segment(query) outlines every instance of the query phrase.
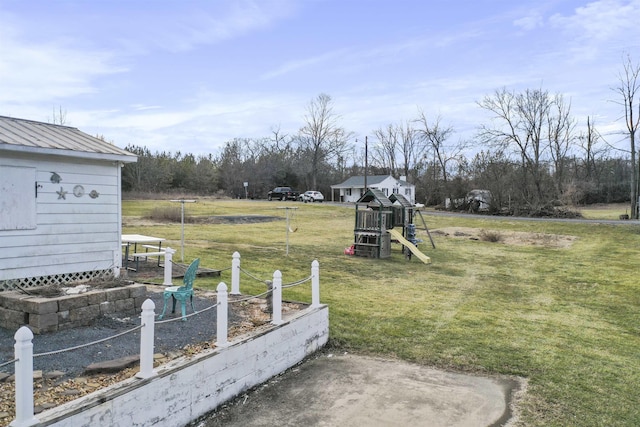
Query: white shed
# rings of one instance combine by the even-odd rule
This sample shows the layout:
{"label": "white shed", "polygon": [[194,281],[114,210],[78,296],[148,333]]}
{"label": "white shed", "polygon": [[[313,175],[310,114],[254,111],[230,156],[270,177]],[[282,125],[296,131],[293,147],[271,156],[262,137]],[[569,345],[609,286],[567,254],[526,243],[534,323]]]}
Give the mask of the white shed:
{"label": "white shed", "polygon": [[121,265],[121,167],[125,163],[138,161],[136,156],[114,145],[70,127],[0,116],[0,290],[12,289],[16,286],[29,287],[88,280],[98,277],[118,276]]}

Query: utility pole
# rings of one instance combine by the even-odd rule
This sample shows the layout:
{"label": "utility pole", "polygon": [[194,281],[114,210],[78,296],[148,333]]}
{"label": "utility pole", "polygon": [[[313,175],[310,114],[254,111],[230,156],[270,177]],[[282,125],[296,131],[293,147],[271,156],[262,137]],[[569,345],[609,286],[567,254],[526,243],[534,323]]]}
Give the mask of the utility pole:
{"label": "utility pole", "polygon": [[368,164],[368,138],[369,137],[365,136],[365,159],[364,178],[364,190],[365,194],[367,190],[367,184]]}

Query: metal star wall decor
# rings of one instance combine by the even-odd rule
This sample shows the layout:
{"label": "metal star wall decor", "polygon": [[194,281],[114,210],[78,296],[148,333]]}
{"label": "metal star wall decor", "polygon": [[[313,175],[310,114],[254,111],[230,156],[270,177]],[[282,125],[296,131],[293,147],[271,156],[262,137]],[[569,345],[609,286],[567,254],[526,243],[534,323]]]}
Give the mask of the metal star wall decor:
{"label": "metal star wall decor", "polygon": [[58,200],[61,199],[67,200],[66,199],[66,194],[69,193],[62,188],[64,187],[60,187],[60,191],[56,191],[56,192],[58,195]]}

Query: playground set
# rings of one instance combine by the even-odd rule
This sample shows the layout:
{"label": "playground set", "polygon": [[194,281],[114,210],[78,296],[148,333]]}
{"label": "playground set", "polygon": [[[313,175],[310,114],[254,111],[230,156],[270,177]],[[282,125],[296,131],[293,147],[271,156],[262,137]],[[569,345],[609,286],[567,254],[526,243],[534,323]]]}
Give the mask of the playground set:
{"label": "playground set", "polygon": [[408,260],[414,255],[426,264],[431,262],[430,258],[421,252],[416,245],[422,241],[416,237],[416,226],[413,222],[416,213],[420,216],[434,248],[435,246],[419,210],[401,194],[393,194],[388,198],[382,191],[375,189],[368,189],[362,197],[356,202],[355,213],[354,243],[347,253],[358,256],[374,258],[388,258],[391,254],[391,242],[398,242],[403,246],[402,251]]}

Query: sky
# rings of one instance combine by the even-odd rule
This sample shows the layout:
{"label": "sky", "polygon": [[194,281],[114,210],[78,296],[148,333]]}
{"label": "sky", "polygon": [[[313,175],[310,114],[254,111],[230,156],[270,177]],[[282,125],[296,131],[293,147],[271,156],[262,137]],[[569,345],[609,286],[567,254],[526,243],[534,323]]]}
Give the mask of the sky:
{"label": "sky", "polygon": [[340,124],[360,143],[376,129],[413,120],[421,113],[454,129],[452,140],[473,140],[481,124],[489,124],[492,116],[477,104],[500,88],[516,92],[541,88],[571,101],[571,111],[583,130],[588,115],[611,144],[622,144],[623,113],[614,89],[619,83],[625,56],[640,63],[640,0],[456,0],[51,0],[0,0],[0,115],[52,123],[62,111],[65,124],[92,135],[100,135],[121,148],[130,144],[161,152],[201,155],[218,154],[224,143],[235,138],[269,138],[275,129],[292,136],[302,127],[309,103],[321,94],[329,95]]}

